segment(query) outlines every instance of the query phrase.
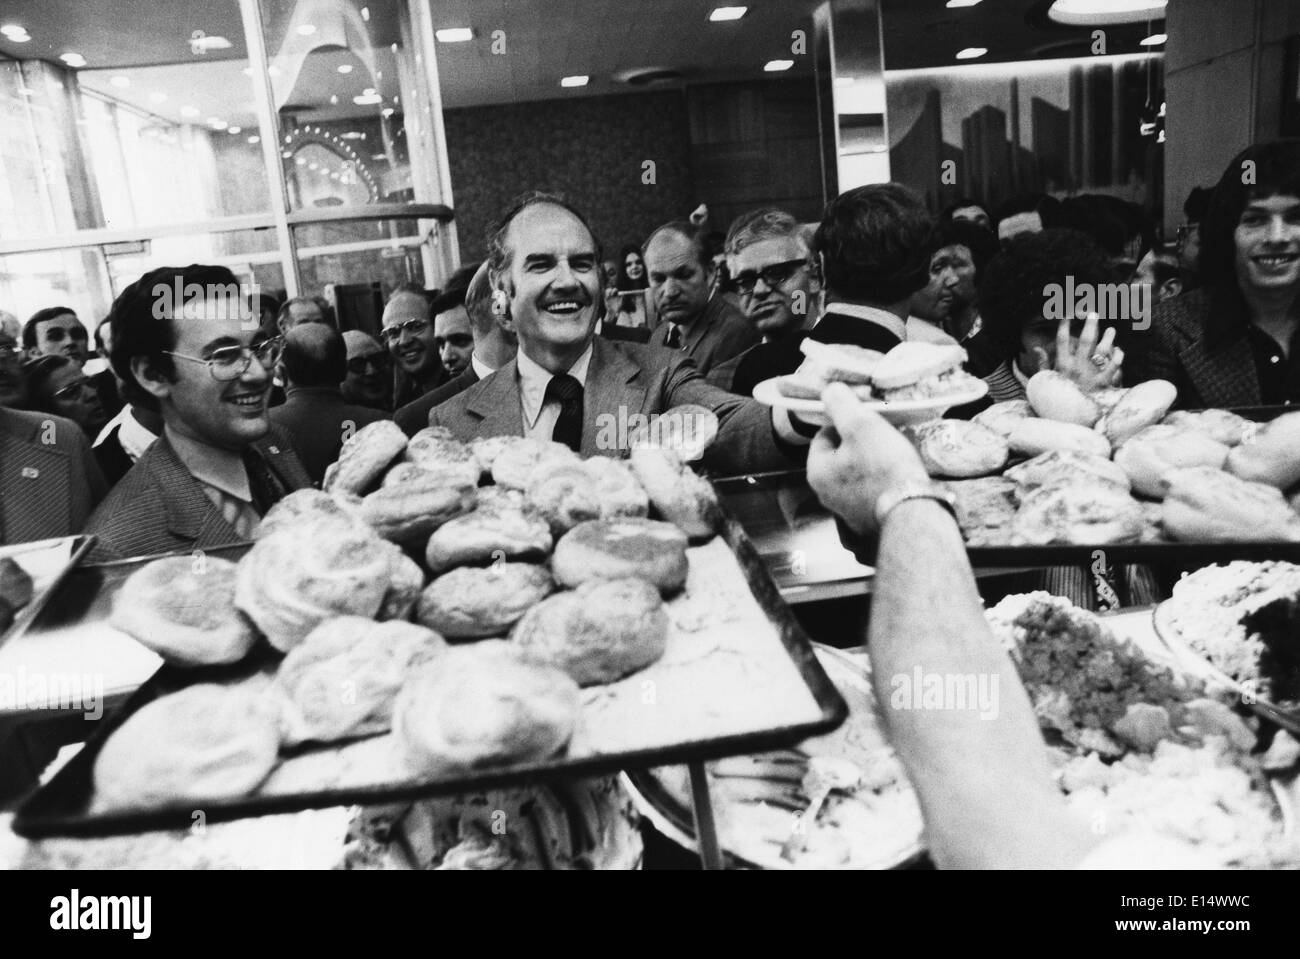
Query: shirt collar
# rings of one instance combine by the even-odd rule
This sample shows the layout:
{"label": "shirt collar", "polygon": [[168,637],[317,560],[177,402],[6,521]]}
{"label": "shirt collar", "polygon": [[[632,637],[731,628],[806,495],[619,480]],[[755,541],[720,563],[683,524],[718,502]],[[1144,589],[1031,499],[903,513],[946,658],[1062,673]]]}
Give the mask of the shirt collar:
{"label": "shirt collar", "polygon": [[200,483],[247,503],[252,503],[252,498],[247,473],[241,455],[233,451],[217,448],[177,433],[167,426],[164,432],[175,453],[190,474]]}
{"label": "shirt collar", "polygon": [[480,380],[485,379],[496,370],[480,360],[476,353],[471,353],[471,364],[473,369]]}
{"label": "shirt collar", "polygon": [[901,341],[906,340],[906,323],[894,314],[878,308],[857,304],[836,302],[826,305],[824,314],[835,313],[869,321],[886,328]]}
{"label": "shirt collar", "polygon": [[[525,421],[529,430],[535,426],[544,405],[546,389],[553,375],[527,356],[521,344],[516,356],[516,361],[520,387],[521,404]],[[594,340],[567,372],[585,387],[587,374],[594,347]]]}
{"label": "shirt collar", "polygon": [[1020,369],[1016,360],[1012,359],[1010,362],[1010,368],[1012,373],[1020,384],[1027,389],[1029,378]]}

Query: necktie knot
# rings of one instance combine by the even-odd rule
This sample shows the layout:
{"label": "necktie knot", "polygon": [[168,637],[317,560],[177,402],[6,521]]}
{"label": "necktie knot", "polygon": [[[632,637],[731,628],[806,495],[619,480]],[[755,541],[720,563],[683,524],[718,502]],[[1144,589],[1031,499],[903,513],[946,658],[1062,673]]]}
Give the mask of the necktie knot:
{"label": "necktie knot", "polygon": [[547,386],[545,396],[546,401],[559,403],[560,409],[552,434],[553,440],[564,444],[576,452],[580,450],[582,437],[583,415],[583,386],[577,379],[567,374],[561,374],[552,377]]}
{"label": "necktie knot", "polygon": [[671,348],[677,349],[681,348],[682,343],[681,330],[680,326],[670,322],[668,332],[666,338],[666,345]]}
{"label": "necktie knot", "polygon": [[567,374],[561,374],[552,377],[546,388],[545,399],[549,401],[554,400],[564,405],[580,399],[583,392],[582,384],[575,378]]}

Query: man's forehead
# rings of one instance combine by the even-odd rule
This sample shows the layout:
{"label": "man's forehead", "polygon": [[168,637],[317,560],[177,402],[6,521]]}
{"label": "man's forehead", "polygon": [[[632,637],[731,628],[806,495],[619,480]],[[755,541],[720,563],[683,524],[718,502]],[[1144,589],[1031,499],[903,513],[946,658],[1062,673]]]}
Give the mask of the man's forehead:
{"label": "man's forehead", "polygon": [[809,252],[801,239],[795,236],[769,238],[749,245],[727,258],[729,268],[733,274],[749,269],[758,270],[770,265],[806,257]]}
{"label": "man's forehead", "polygon": [[429,306],[426,300],[417,294],[411,293],[400,293],[393,297],[385,308],[382,321],[384,328],[413,319],[429,319]]}
{"label": "man's forehead", "polygon": [[178,344],[202,345],[217,339],[231,339],[247,343],[260,332],[256,322],[239,316],[233,300],[186,304],[186,308],[176,314],[172,322]]}
{"label": "man's forehead", "polygon": [[556,254],[595,253],[595,242],[589,231],[576,216],[564,208],[550,204],[537,204],[522,210],[511,222],[505,238],[515,260],[537,254]]}
{"label": "man's forehead", "polygon": [[963,244],[951,244],[938,249],[934,255],[934,260],[938,260],[942,259],[947,260],[958,259],[968,261],[972,259],[969,249]]}
{"label": "man's forehead", "polygon": [[310,315],[323,316],[323,313],[319,305],[311,301],[292,303],[289,309],[289,314],[295,316]]}
{"label": "man's forehead", "polygon": [[435,319],[435,331],[452,330],[461,328],[468,329],[470,324],[468,314],[464,306],[460,306],[437,315]]}
{"label": "man's forehead", "polygon": [[665,230],[657,234],[647,246],[645,258],[648,266],[653,270],[674,269],[685,263],[692,263],[698,265],[699,261],[694,243],[686,237],[673,231]]}
{"label": "man's forehead", "polygon": [[40,326],[53,325],[66,327],[81,325],[74,314],[70,313],[63,313],[42,321]]}
{"label": "man's forehead", "polygon": [[1286,211],[1300,205],[1300,197],[1288,194],[1274,194],[1269,196],[1250,200],[1247,205],[1247,209],[1259,209],[1271,212]]}

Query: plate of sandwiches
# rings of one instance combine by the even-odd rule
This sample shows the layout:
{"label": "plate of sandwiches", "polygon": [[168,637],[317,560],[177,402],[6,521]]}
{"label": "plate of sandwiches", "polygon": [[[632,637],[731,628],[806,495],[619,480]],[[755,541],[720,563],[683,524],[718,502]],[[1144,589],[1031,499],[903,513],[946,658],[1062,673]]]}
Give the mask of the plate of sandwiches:
{"label": "plate of sandwiches", "polygon": [[753,397],[765,405],[785,409],[811,424],[828,425],[830,421],[820,395],[832,383],[844,383],[865,405],[896,425],[920,423],[940,416],[951,408],[977,401],[987,393],[987,383],[961,369],[967,357],[962,347],[919,342],[903,342],[886,353],[845,344],[827,344],[805,338],[800,347],[806,359],[795,373],[762,381],[754,388]]}

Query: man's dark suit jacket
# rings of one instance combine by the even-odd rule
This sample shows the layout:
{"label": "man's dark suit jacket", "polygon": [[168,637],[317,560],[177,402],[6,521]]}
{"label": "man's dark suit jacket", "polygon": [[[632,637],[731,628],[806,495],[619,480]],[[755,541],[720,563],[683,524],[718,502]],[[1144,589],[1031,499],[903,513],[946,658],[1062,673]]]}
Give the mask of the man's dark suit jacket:
{"label": "man's dark suit jacket", "polygon": [[0,544],[11,544],[70,535],[82,532],[92,511],[108,490],[80,425],[61,417],[0,407]]}
{"label": "man's dark suit jacket", "polygon": [[[1178,389],[1177,408],[1234,407],[1259,406],[1262,402],[1259,380],[1250,344],[1243,328],[1237,336],[1225,323],[1214,324],[1211,313],[1211,298],[1206,290],[1198,289],[1167,300],[1153,308],[1150,328],[1134,340],[1125,363],[1125,386],[1152,379],[1166,379]],[[1229,330],[1229,334],[1214,339],[1210,331],[1216,325]]]}
{"label": "man's dark suit jacket", "polygon": [[[236,544],[242,541],[175,453],[165,433],[154,442],[90,517],[86,531],[99,537],[89,559],[94,562]],[[288,491],[310,487],[312,482],[295,453],[287,434],[272,424],[270,435],[252,445],[254,450]]]}
{"label": "man's dark suit jacket", "polygon": [[[693,360],[701,375],[707,375],[714,366],[731,359],[760,342],[761,338],[754,326],[722,296],[715,296],[708,303],[702,316],[683,331],[683,346],[680,353]],[[651,333],[647,345],[667,348],[667,337],[672,324],[663,319]]]}
{"label": "man's dark suit jacket", "polygon": [[328,466],[337,460],[344,437],[345,424],[351,423],[349,435],[372,423],[389,418],[384,412],[363,406],[348,404],[337,387],[289,387],[285,404],[269,410],[271,421],[289,434],[295,452],[314,484],[319,485]]}
{"label": "man's dark suit jacket", "polygon": [[[707,383],[699,374],[692,360],[675,351],[645,345],[610,342],[596,335],[586,380],[581,455],[622,456],[627,432],[637,425],[631,416],[646,417],[689,402],[710,408],[719,418],[719,435],[702,460],[705,466],[720,476],[793,467],[800,452],[778,446],[771,420],[771,411],[756,401],[731,394]],[[461,440],[498,435],[523,436],[523,415],[515,360],[429,413],[429,425],[447,427]]]}
{"label": "man's dark suit jacket", "polygon": [[425,394],[418,399],[399,408],[392,418],[408,436],[412,436],[429,425],[429,410],[460,394],[480,380],[472,362],[460,374],[448,382]]}

